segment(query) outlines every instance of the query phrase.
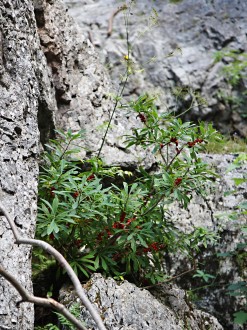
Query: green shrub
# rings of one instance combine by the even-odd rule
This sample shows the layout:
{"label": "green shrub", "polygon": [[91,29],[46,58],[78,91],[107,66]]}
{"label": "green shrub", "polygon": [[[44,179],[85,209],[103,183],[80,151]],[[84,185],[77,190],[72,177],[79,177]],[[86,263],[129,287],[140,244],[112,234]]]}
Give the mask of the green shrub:
{"label": "green shrub", "polygon": [[[197,228],[192,234],[185,234],[176,229],[167,210],[169,204],[177,200],[182,208],[186,208],[193,193],[204,193],[205,185],[214,175],[198,155],[208,141],[219,136],[211,125],[184,123],[178,118],[168,113],[158,113],[153,99],[145,95],[132,102],[128,106],[142,126],[133,130],[133,134],[126,136],[127,147],[135,145],[150,149],[152,154],[157,156],[157,172],[150,173],[140,166],[137,170],[137,174],[129,179],[129,174],[116,167],[107,168],[99,158],[80,160],[75,157],[80,150],[73,148],[78,139],[84,138],[82,132],[76,134],[57,132],[58,140],[52,140],[43,155],[39,184],[39,207],[36,236],[47,241],[63,253],[77,273],[87,276],[96,271],[101,271],[108,275],[122,276],[129,274],[136,276],[141,274],[153,283],[160,281],[166,277],[162,269],[162,259],[165,253],[171,251],[182,251],[191,256],[202,245],[206,246],[208,239],[213,240],[213,235],[202,228]],[[109,178],[113,181],[123,180],[118,184],[106,184]]]}

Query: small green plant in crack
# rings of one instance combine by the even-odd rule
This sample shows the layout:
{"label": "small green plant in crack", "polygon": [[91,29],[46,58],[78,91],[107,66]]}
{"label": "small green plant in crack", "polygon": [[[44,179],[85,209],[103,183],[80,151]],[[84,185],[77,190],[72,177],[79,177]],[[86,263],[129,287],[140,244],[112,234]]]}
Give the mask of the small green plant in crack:
{"label": "small green plant in crack", "polygon": [[227,82],[233,89],[227,94],[223,91],[219,91],[218,95],[224,102],[230,106],[233,111],[237,111],[243,118],[247,118],[246,104],[247,102],[247,91],[244,82],[247,76],[247,53],[236,51],[238,50],[231,50],[223,49],[223,50],[216,52],[214,56],[215,58],[215,62],[223,61],[224,65],[222,72]]}
{"label": "small green plant in crack", "polygon": [[204,271],[197,269],[196,272],[197,273],[192,276],[195,278],[196,278],[196,277],[201,279],[207,283],[209,282],[209,280],[215,279],[215,276],[204,272]]}
{"label": "small green plant in crack", "polygon": [[[204,186],[214,175],[197,154],[208,141],[218,135],[211,125],[186,123],[168,113],[159,114],[155,106],[155,100],[145,95],[128,105],[140,126],[133,130],[133,135],[126,136],[127,147],[137,145],[145,149],[150,148],[152,154],[156,156],[158,169],[156,173],[150,173],[140,166],[137,170],[138,175],[132,178],[132,182],[128,184],[124,171],[115,167],[106,168],[99,158],[87,160],[76,159],[77,149],[71,147],[82,137],[81,133],[74,134],[70,131],[66,134],[58,132],[60,139],[52,140],[43,156],[43,165],[40,172],[39,193],[39,209],[37,227],[37,235],[51,243],[63,254],[77,273],[88,276],[97,270],[109,275],[121,276],[132,273],[137,279],[140,274],[153,283],[162,281],[166,276],[163,271],[161,261],[165,252],[178,250],[190,255],[199,250],[201,245],[214,240],[214,235],[199,227],[192,233],[186,235],[175,228],[171,221],[167,209],[168,205],[177,200],[182,208],[186,208],[194,192],[199,194],[203,192]],[[122,175],[122,181],[118,184],[105,184],[110,177],[117,181]]]}
{"label": "small green plant in crack", "polygon": [[[50,243],[62,253],[79,276],[89,277],[95,270],[120,278],[126,275],[134,277],[139,284],[142,279],[155,283],[167,278],[162,267],[162,260],[165,253],[179,251],[191,256],[200,250],[200,246],[207,246],[208,241],[213,242],[215,238],[213,234],[202,228],[197,228],[188,235],[178,230],[176,225],[171,221],[167,206],[176,201],[182,209],[187,207],[194,193],[204,194],[205,186],[215,175],[200,158],[199,154],[211,140],[218,139],[219,135],[210,124],[201,123],[197,125],[190,122],[183,123],[180,117],[168,112],[158,112],[154,98],[144,94],[135,100],[123,105],[122,95],[129,77],[135,70],[131,57],[131,49],[129,41],[129,28],[130,6],[125,9],[125,19],[127,47],[124,62],[126,66],[106,129],[96,157],[89,159],[79,159],[78,155],[77,140],[83,139],[82,131],[74,134],[70,129],[67,133],[57,132],[57,140],[51,140],[43,155],[39,184],[39,207],[36,236]],[[136,171],[137,175],[132,177],[129,183],[126,172],[116,167],[106,167],[100,158],[114,115],[119,107],[122,111],[126,110],[135,118],[137,125],[130,134],[126,136],[126,147],[138,146],[150,152],[157,161],[157,171],[153,174],[140,166]],[[196,95],[192,100],[190,107],[199,99]],[[157,13],[153,10],[153,19],[157,20]],[[179,95],[186,92],[180,89]]]}
{"label": "small green plant in crack", "polygon": [[[247,283],[245,280],[246,263],[247,257],[246,252],[247,242],[246,244],[247,226],[245,222],[241,227],[241,234],[239,237],[239,242],[234,250],[226,252],[218,253],[218,257],[225,258],[232,258],[238,268],[239,275],[244,278],[238,282],[230,283],[227,288],[227,294],[231,296],[236,297],[244,298],[245,304],[241,306],[241,309],[236,311],[233,315],[234,319],[234,323],[238,324],[243,325],[247,323],[247,306],[246,302],[247,296]],[[237,206],[236,210],[228,214],[227,215],[230,220],[235,220],[246,217],[247,213],[247,205],[246,201],[243,201]],[[240,153],[228,168],[227,173],[238,168],[242,167],[247,160],[247,153]],[[246,174],[241,177],[233,178],[235,185],[238,186],[245,184],[247,180]],[[231,191],[226,194],[230,195],[234,193],[234,191]]]}
{"label": "small green plant in crack", "polygon": [[[53,312],[57,315],[59,324],[63,329],[72,330],[76,330],[75,326],[65,318],[62,314],[55,312]],[[76,303],[73,303],[69,308],[69,310],[73,316],[74,316],[78,319],[80,319],[80,304]],[[57,325],[50,323],[42,327],[40,326],[35,327],[34,330],[59,330],[62,329],[57,326]]]}

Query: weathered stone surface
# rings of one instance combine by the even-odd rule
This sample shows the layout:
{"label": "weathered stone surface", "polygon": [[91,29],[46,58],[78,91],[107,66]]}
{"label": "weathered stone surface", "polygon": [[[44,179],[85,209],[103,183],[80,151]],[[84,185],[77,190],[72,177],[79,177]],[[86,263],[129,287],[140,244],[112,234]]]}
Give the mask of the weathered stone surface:
{"label": "weathered stone surface", "polygon": [[[37,119],[38,99],[38,85],[35,70],[38,66],[36,61],[39,54],[39,43],[36,33],[35,23],[31,1],[24,0],[20,6],[19,1],[5,0],[0,2],[1,35],[0,58],[0,148],[0,201],[6,208],[14,220],[21,234],[25,236],[33,236],[35,226],[37,181],[38,167],[37,158],[39,138]],[[13,235],[5,218],[0,216],[0,259],[1,265],[19,280],[28,290],[32,291],[30,257],[30,247],[14,245]],[[0,281],[0,329],[32,329],[33,311],[31,304],[20,304],[19,308],[15,305],[21,298],[14,289],[1,276]]]}
{"label": "weathered stone surface", "polygon": [[[98,309],[103,318],[106,328],[112,330],[154,330],[181,330],[186,328],[196,330],[203,330],[210,329],[219,330],[223,329],[216,319],[210,315],[195,309],[192,305],[186,302],[185,292],[175,287],[168,285],[162,288],[159,299],[154,298],[147,290],[141,289],[126,281],[119,284],[111,278],[105,280],[100,274],[95,274],[85,286],[88,296]],[[61,300],[67,302],[71,300],[75,301],[74,292],[67,289],[62,289],[60,295]],[[81,318],[86,322],[88,329],[92,330],[97,329],[94,325],[85,309],[82,306]]]}
{"label": "weathered stone surface", "polygon": [[[228,167],[231,165],[238,155],[228,154],[229,155],[213,154],[210,155],[204,154],[199,155],[205,163],[207,163],[212,170],[220,176],[215,179],[215,182],[209,183],[207,194],[206,192],[205,197],[195,196],[189,204],[187,210],[180,209],[179,205],[173,205],[170,211],[171,211],[172,216],[183,230],[190,231],[194,228],[195,224],[198,226],[203,226],[216,231],[219,230],[231,229],[235,225],[237,226],[246,220],[244,216],[239,217],[238,221],[233,221],[228,219],[229,214],[235,210],[236,210],[238,205],[247,199],[246,190],[247,186],[245,182],[238,186],[235,185],[233,178],[242,178],[245,176],[247,169],[247,164],[245,163],[240,167],[231,171],[227,172]],[[228,192],[232,192],[232,194],[223,195]]]}
{"label": "weathered stone surface", "polygon": [[[114,102],[110,97],[109,93],[114,93],[114,89],[104,67],[100,64],[98,56],[87,37],[67,13],[61,1],[57,0],[52,2],[44,0],[34,0],[35,12],[42,48],[52,73],[52,81],[54,85],[57,105],[57,109],[55,113],[57,128],[62,128],[66,130],[70,128],[74,131],[85,130],[85,139],[82,146],[81,157],[89,156],[96,153],[100,146],[108,122],[112,111]],[[133,116],[128,117],[120,111],[117,111],[106,139],[106,142],[101,155],[105,159],[106,163],[132,167],[136,166],[137,162],[142,162],[147,166],[151,166],[153,161],[150,156],[147,158],[144,152],[133,148],[126,151],[122,136],[127,133],[138,120]]]}
{"label": "weathered stone surface", "polygon": [[[223,90],[226,95],[239,96],[246,88],[246,81],[242,82],[238,90],[234,92],[226,82],[221,73],[221,67],[230,60],[225,58],[223,62],[215,63],[213,56],[215,52],[224,48],[233,49],[243,52],[247,52],[247,40],[245,32],[247,28],[247,2],[240,0],[217,0],[213,1],[201,0],[197,1],[191,0],[182,0],[175,3],[169,0],[153,1],[144,0],[135,2],[129,22],[129,39],[132,49],[131,58],[139,68],[144,68],[144,73],[137,73],[133,76],[128,85],[125,94],[135,96],[146,92],[158,94],[163,108],[167,106],[182,111],[190,104],[190,98],[182,102],[176,102],[175,98],[171,91],[175,86],[190,87],[201,94],[207,100],[207,105],[196,106],[184,117],[194,119],[200,119],[213,121],[217,128],[226,133],[230,133],[236,130],[240,132],[243,136],[247,136],[247,128],[246,121],[218,96],[219,91]],[[114,82],[118,82],[120,74],[124,72],[122,60],[127,51],[126,46],[126,37],[124,17],[122,13],[116,15],[113,21],[113,28],[111,36],[107,35],[109,20],[112,14],[123,2],[117,2],[113,0],[92,1],[74,0],[63,0],[69,6],[69,12],[78,22],[100,53],[102,61],[108,69]],[[152,28],[147,28],[153,24],[150,15],[155,16],[152,11],[152,7],[156,9],[159,19],[159,25]],[[240,110],[246,112],[246,98]],[[167,55],[174,51],[173,57]],[[179,47],[182,52],[178,51]]]}
{"label": "weathered stone surface", "polygon": [[[182,210],[178,205],[174,205],[170,210],[176,226],[186,232],[190,232],[196,227],[205,227],[213,231],[221,237],[218,243],[212,246],[210,244],[199,257],[198,267],[206,273],[216,276],[215,284],[197,292],[200,297],[197,302],[197,306],[210,313],[216,316],[223,325],[225,329],[243,329],[238,325],[232,325],[233,313],[241,309],[246,302],[244,299],[228,296],[226,290],[229,284],[240,281],[245,281],[247,274],[247,266],[244,251],[238,250],[238,254],[232,257],[222,258],[217,257],[217,253],[227,253],[235,251],[238,244],[246,242],[246,236],[241,232],[241,227],[246,224],[246,215],[239,215],[236,220],[229,219],[229,215],[233,212],[238,212],[237,208],[239,204],[246,201],[247,197],[246,193],[247,187],[246,183],[236,186],[232,178],[241,178],[246,177],[247,163],[240,167],[227,173],[227,169],[238,155],[202,155],[204,161],[210,164],[213,170],[220,175],[215,184],[209,187],[209,192],[205,199],[196,196],[189,205],[187,210]],[[192,262],[183,255],[171,255],[166,258],[165,269],[172,276],[179,274],[184,271],[193,268]],[[181,278],[178,282],[181,287],[187,290],[202,286],[202,282],[192,278],[191,275]],[[224,195],[224,193],[233,191],[228,195]],[[241,253],[243,256],[241,260]]]}
{"label": "weathered stone surface", "polygon": [[[52,111],[56,106],[54,100],[54,92],[51,87],[50,74],[47,68],[46,60],[42,51],[37,33],[32,0],[23,0],[21,4],[18,0],[5,0],[0,2],[0,18],[1,22],[0,41],[0,164],[0,201],[15,221],[21,234],[25,237],[33,237],[35,229],[37,184],[38,168],[39,138],[41,134],[41,140],[47,140],[53,127]],[[29,246],[14,246],[14,237],[5,218],[1,215],[0,228],[0,261],[2,266],[18,279],[25,288],[32,292],[31,275],[31,252]],[[33,329],[33,305],[26,303],[21,303],[18,308],[16,304],[21,299],[18,293],[1,276],[0,281],[0,329],[25,329],[29,330]]]}
{"label": "weathered stone surface", "polygon": [[[108,92],[115,92],[91,44],[69,17],[60,0],[32,0],[23,0],[20,6],[19,0],[3,0],[0,4],[1,21],[0,48],[0,144],[1,148],[0,159],[0,200],[11,214],[23,235],[32,237],[34,233],[36,210],[36,200],[38,167],[37,162],[39,138],[43,144],[53,133],[53,127],[75,130],[86,129],[87,134],[84,143],[88,148],[81,153],[83,157],[97,151],[104,132],[102,125],[108,121],[113,104]],[[114,290],[120,295],[126,298],[124,317],[125,322],[121,329],[138,329],[136,324],[129,325],[128,322],[147,322],[153,322],[149,329],[155,329],[163,323],[162,315],[156,312],[157,318],[155,322],[147,307],[147,313],[141,311],[143,302],[151,296],[126,282],[119,287],[113,280],[105,280],[95,277],[98,286],[103,288],[102,299],[108,311],[106,319],[114,324],[113,329],[119,329],[121,321],[119,313],[123,311],[121,305],[109,306],[110,297],[115,300]],[[122,166],[133,167],[139,162],[143,162],[147,167],[152,165],[153,160],[133,149],[128,154],[122,140],[117,137],[127,133],[131,126],[136,125],[136,118],[127,116],[118,110],[102,153],[108,164],[121,164]],[[1,215],[0,230],[0,250],[1,264],[19,279],[31,291],[30,270],[30,248],[21,246],[15,246],[13,236],[5,219]],[[0,282],[0,329],[33,329],[32,307],[28,304],[22,304],[17,309],[16,302],[20,297],[1,277]],[[150,66],[151,70],[146,76],[155,77],[146,84],[141,73],[132,78],[132,85],[141,91],[152,89],[157,84],[163,89],[173,85],[173,76],[176,69],[179,77],[183,76],[183,62],[179,68],[175,63],[169,80],[165,74],[168,70],[166,66],[160,71],[157,80],[156,64]],[[135,58],[139,58],[144,67],[145,60],[175,48],[171,45],[157,50],[155,44],[149,47],[147,43],[139,44],[139,39],[134,50]],[[183,312],[177,320],[172,312],[154,299],[153,308],[157,307],[166,313],[171,329],[181,329],[186,324]],[[118,63],[126,51],[123,40],[114,41],[110,38],[105,41],[112,46],[111,61],[118,68]],[[193,321],[189,316],[189,322],[200,329],[207,325],[202,313],[193,311]],[[100,17],[105,27],[112,2],[108,0]],[[169,15],[181,8],[161,2]],[[190,216],[197,212],[201,218],[201,211],[194,208],[185,217],[190,220],[185,221],[187,227],[191,226]],[[237,29],[236,42],[241,44],[243,36],[241,31]],[[197,47],[188,43],[187,63],[191,58],[190,48]],[[136,305],[133,299],[132,292],[141,297]],[[241,9],[244,4],[240,3],[240,19],[238,24],[243,25],[241,18],[244,13]],[[131,311],[138,309],[135,318],[128,314],[128,307]],[[94,23],[95,15],[87,14],[87,20]],[[202,77],[200,71],[206,63],[202,63],[195,75]],[[85,3],[95,11],[95,1]],[[97,46],[96,36],[92,34],[92,41]],[[207,48],[203,47],[200,56],[204,59],[203,55]],[[36,30],[37,23],[42,49]],[[114,71],[113,77],[118,78],[118,71]],[[228,199],[229,207],[233,207],[232,200]],[[180,80],[185,84],[186,74]],[[215,329],[221,329],[215,320]],[[170,16],[161,14],[166,21]],[[117,15],[114,27],[119,24]],[[215,80],[212,71],[210,81]],[[124,28],[121,24],[122,33],[124,37]],[[90,291],[92,296],[98,291]],[[33,4],[35,7],[35,24]],[[144,10],[147,2],[143,2]],[[92,31],[97,28],[92,25]]]}

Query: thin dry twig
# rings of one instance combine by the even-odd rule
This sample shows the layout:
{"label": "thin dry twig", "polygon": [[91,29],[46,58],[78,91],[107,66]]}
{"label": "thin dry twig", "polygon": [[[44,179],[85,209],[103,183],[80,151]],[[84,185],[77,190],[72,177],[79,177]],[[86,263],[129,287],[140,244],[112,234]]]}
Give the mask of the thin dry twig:
{"label": "thin dry twig", "polygon": [[108,26],[107,36],[110,37],[112,33],[113,24],[113,20],[116,15],[123,10],[126,10],[127,9],[127,5],[126,4],[122,6],[113,11],[109,19]]}
{"label": "thin dry twig", "polygon": [[6,218],[9,224],[14,235],[16,244],[25,244],[34,246],[35,245],[40,247],[50,254],[59,262],[60,266],[64,268],[71,280],[77,293],[85,307],[87,308],[95,322],[100,330],[106,330],[102,320],[99,314],[87,297],[77,276],[70,265],[62,255],[54,248],[48,243],[40,240],[27,238],[22,238],[19,233],[17,228],[13,220],[9,215],[5,208],[0,203],[0,210]]}
{"label": "thin dry twig", "polygon": [[63,305],[59,303],[55,300],[51,298],[43,298],[34,296],[28,293],[24,287],[17,281],[15,277],[8,273],[4,268],[0,266],[0,275],[2,275],[6,280],[12,284],[19,293],[21,295],[22,299],[18,304],[24,302],[28,302],[45,307],[54,309],[55,310],[64,316],[74,325],[80,330],[87,330],[87,328],[71,314],[69,310]]}
{"label": "thin dry twig", "polygon": [[164,284],[165,284],[174,280],[184,275],[192,272],[196,270],[197,268],[196,263],[195,265],[194,263],[193,268],[192,268],[181,273],[166,280],[162,282],[159,282],[155,284],[143,287],[140,288],[145,289],[147,289],[158,286]]}

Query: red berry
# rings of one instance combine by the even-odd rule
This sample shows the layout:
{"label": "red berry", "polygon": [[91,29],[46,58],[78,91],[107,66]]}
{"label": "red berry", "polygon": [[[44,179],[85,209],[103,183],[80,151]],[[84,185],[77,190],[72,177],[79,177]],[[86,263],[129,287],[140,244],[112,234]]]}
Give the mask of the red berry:
{"label": "red berry", "polygon": [[115,222],[112,227],[115,229],[124,229],[125,225],[120,223],[121,222]]}
{"label": "red berry", "polygon": [[94,173],[93,175],[92,173],[87,179],[87,181],[90,181],[94,179],[95,177]]}
{"label": "red berry", "polygon": [[176,137],[172,137],[171,139],[170,137],[170,142],[177,144],[175,145],[178,146],[178,141]]}
{"label": "red berry", "polygon": [[76,198],[79,196],[79,192],[77,191],[73,193],[73,197]]}
{"label": "red berry", "polygon": [[145,115],[144,115],[141,113],[139,113],[137,117],[139,117],[141,121],[141,122],[146,123],[146,119]]}
{"label": "red berry", "polygon": [[126,213],[124,212],[122,212],[120,216],[120,222],[123,222],[126,216]]}
{"label": "red berry", "polygon": [[82,242],[81,238],[80,240],[79,238],[78,241],[77,239],[75,243],[77,247],[80,247]]}
{"label": "red berry", "polygon": [[136,218],[134,217],[127,220],[127,224],[128,226],[131,222],[136,220]]}
{"label": "red berry", "polygon": [[50,196],[53,197],[55,196],[54,189],[55,191],[55,187],[53,185],[50,189]]}
{"label": "red berry", "polygon": [[50,239],[53,240],[55,239],[55,237],[53,233],[52,232],[49,236]]}
{"label": "red berry", "polygon": [[180,177],[176,179],[175,178],[174,185],[177,186],[182,182],[182,178]]}
{"label": "red berry", "polygon": [[106,232],[108,237],[109,237],[113,234],[112,233],[107,227]]}
{"label": "red berry", "polygon": [[98,240],[101,241],[102,241],[104,235],[103,232],[100,232],[97,237]]}
{"label": "red berry", "polygon": [[190,148],[194,147],[195,143],[194,141],[192,142],[188,142],[187,144],[189,148]]}

